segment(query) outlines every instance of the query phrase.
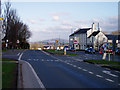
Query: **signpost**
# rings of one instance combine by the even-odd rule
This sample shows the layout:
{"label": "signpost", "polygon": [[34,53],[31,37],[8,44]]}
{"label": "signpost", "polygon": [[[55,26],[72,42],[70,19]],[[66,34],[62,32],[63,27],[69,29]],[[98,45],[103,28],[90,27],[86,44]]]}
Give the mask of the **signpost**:
{"label": "signpost", "polygon": [[[77,40],[74,40],[74,44],[77,44]],[[75,50],[75,55],[76,53],[76,48]]]}
{"label": "signpost", "polygon": [[77,44],[77,40],[74,40],[74,44]]}

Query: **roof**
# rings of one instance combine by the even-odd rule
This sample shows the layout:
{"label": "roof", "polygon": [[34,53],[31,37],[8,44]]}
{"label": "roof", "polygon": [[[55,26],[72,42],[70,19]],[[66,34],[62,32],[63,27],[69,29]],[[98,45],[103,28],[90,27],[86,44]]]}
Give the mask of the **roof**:
{"label": "roof", "polygon": [[112,35],[108,34],[110,35],[106,34],[106,36],[108,39],[109,40],[113,40],[111,39],[116,38],[118,40],[119,39],[120,41],[120,35]]}
{"label": "roof", "polygon": [[74,36],[76,34],[86,33],[87,31],[91,29],[92,28],[82,28],[84,29],[79,29],[70,35],[70,36]]}
{"label": "roof", "polygon": [[101,31],[95,31],[97,32],[93,32],[88,38],[92,37],[90,36],[95,36]]}

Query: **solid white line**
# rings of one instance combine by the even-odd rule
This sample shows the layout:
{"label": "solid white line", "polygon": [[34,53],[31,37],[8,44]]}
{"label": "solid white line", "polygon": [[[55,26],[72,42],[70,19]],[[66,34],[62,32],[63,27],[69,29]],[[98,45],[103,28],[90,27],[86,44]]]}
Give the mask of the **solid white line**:
{"label": "solid white line", "polygon": [[98,75],[95,76],[103,78],[102,77],[104,76]]}
{"label": "solid white line", "polygon": [[107,81],[114,82],[113,80],[109,79],[106,78]]}
{"label": "solid white line", "polygon": [[41,51],[47,55],[51,55],[46,52],[42,50]]}
{"label": "solid white line", "polygon": [[40,86],[40,87],[45,89],[45,87],[38,76],[37,75],[32,66],[27,62],[26,63],[28,64],[36,78]]}

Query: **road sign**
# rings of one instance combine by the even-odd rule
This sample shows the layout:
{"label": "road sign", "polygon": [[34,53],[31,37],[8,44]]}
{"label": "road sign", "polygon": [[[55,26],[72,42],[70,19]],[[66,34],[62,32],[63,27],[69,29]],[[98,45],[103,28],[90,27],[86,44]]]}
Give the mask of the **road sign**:
{"label": "road sign", "polygon": [[0,20],[5,20],[2,18],[0,18]]}
{"label": "road sign", "polygon": [[58,43],[58,40],[55,40],[56,43]]}
{"label": "road sign", "polygon": [[74,44],[77,44],[77,40],[74,40]]}

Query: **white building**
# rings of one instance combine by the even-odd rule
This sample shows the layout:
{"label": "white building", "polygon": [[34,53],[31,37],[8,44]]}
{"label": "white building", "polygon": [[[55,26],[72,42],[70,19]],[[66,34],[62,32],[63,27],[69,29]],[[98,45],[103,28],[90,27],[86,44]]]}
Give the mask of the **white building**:
{"label": "white building", "polygon": [[[107,37],[102,33],[100,28],[98,26],[98,31],[95,27],[95,25],[93,22],[92,27],[93,28],[85,28],[79,29],[73,33],[69,36],[69,43],[70,47],[72,47],[76,49],[83,50],[88,47],[92,47],[91,46],[95,48],[96,48],[97,45],[107,41]],[[77,44],[74,44],[74,40],[77,40]]]}

